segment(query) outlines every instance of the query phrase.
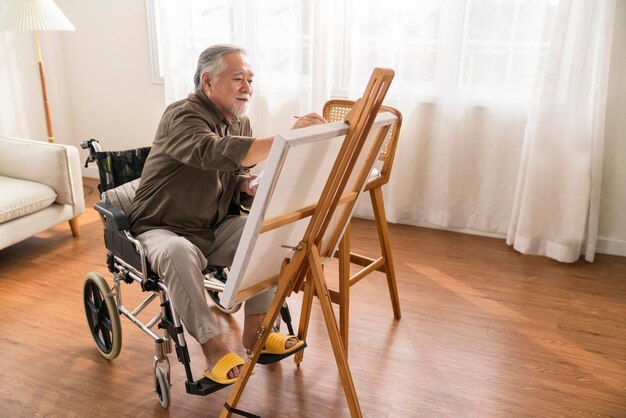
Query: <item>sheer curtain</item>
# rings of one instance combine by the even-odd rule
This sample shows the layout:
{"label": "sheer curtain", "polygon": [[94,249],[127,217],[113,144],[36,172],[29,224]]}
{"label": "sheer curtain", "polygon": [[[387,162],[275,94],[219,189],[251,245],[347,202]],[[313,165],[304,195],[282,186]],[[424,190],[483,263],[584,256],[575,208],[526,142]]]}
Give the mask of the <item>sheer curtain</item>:
{"label": "sheer curtain", "polygon": [[531,107],[525,132],[524,145],[507,243],[522,253],[543,255],[565,262],[577,261],[582,251],[587,261],[593,261],[597,236],[609,64],[615,3],[611,1],[569,1],[560,1],[545,77],[538,103]]}
{"label": "sheer curtain", "polygon": [[[612,4],[609,0],[547,1],[511,0],[389,0],[383,3],[365,0],[316,0],[259,2],[251,0],[182,1],[154,0],[159,33],[160,55],[168,103],[186,96],[192,89],[192,78],[198,53],[208,45],[221,42],[234,43],[245,47],[256,74],[254,96],[249,114],[256,134],[265,135],[290,129],[294,115],[320,110],[329,97],[359,98],[374,66],[391,67],[397,72],[385,102],[402,110],[404,120],[392,179],[384,191],[388,219],[392,222],[455,230],[505,238],[520,252],[542,254],[565,261],[559,254],[543,251],[539,241],[569,240],[573,227],[559,203],[584,200],[583,196],[568,194],[572,190],[582,190],[580,156],[601,163],[602,93],[602,76],[589,86],[587,97],[596,98],[596,106],[577,107],[577,117],[561,117],[557,130],[566,127],[577,136],[561,145],[579,150],[586,137],[579,129],[580,117],[586,109],[598,114],[586,113],[587,127],[594,128],[594,147],[571,153],[574,158],[553,167],[565,181],[551,191],[539,189],[532,178],[522,179],[545,157],[533,155],[549,129],[542,121],[554,118],[546,114],[549,80],[560,79],[556,92],[561,95],[585,81],[588,74],[599,76],[607,67],[602,40],[609,29],[610,17],[604,11]],[[574,78],[563,60],[563,71],[554,72],[556,42],[562,42],[575,57],[582,46],[593,60],[590,73],[582,71]],[[581,18],[572,21],[566,37],[562,28],[566,6]],[[357,206],[357,216],[373,216],[366,199]],[[553,229],[546,229],[539,221],[547,221],[546,211],[554,213]],[[571,35],[582,27],[598,42]],[[583,225],[576,226],[579,238],[584,239],[588,232]],[[595,11],[596,26],[588,25],[588,11]],[[562,195],[562,201],[540,200],[546,195]],[[550,232],[550,236],[536,236],[534,231]],[[597,213],[597,204],[589,204],[591,212]]]}

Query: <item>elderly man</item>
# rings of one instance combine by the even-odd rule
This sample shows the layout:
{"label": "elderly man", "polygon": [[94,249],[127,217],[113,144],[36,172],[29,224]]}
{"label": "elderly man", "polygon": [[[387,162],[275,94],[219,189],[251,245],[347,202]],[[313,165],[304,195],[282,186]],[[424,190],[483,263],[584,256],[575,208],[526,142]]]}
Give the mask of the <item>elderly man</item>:
{"label": "elderly man", "polygon": [[[159,124],[150,154],[146,162],[130,215],[132,230],[144,247],[151,266],[164,281],[169,290],[174,307],[190,333],[201,345],[207,364],[205,376],[219,383],[233,383],[240,373],[244,360],[228,349],[222,338],[220,329],[207,303],[203,283],[203,271],[209,265],[230,267],[247,218],[228,210],[252,199],[256,192],[248,168],[267,158],[274,137],[254,138],[246,113],[253,91],[253,73],[242,49],[231,45],[216,45],[208,48],[200,54],[194,80],[196,90],[186,98],[167,107]],[[247,351],[252,347],[257,330],[273,298],[273,291],[269,290],[246,302],[242,344]],[[292,336],[271,333],[264,349],[271,354],[292,354],[303,347],[303,342]],[[298,118],[293,129],[324,123],[322,116],[312,113]]]}

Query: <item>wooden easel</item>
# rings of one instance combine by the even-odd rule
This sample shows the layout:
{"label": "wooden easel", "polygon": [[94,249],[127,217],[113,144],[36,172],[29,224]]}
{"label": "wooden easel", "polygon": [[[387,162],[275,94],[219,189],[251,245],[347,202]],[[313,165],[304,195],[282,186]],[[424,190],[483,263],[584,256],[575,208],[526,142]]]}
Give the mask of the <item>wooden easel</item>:
{"label": "wooden easel", "polygon": [[[344,205],[337,222],[327,242],[322,245],[330,253],[336,248],[349,220],[358,195],[362,190],[390,126],[381,129],[367,153],[366,159],[353,185],[352,190],[345,191],[359,157],[364,151],[364,145],[394,75],[394,70],[375,68],[362,98],[348,116],[347,121],[350,126],[323,192],[315,208],[307,208],[273,219],[265,221],[262,228],[263,232],[311,216],[307,229],[302,239],[294,251],[292,258],[283,261],[278,278],[278,290],[259,330],[249,360],[244,367],[239,379],[235,384],[220,415],[223,418],[230,417],[236,407],[267,338],[285,300],[292,292],[304,289],[302,312],[307,324],[310,315],[314,291],[318,296],[349,409],[352,417],[362,417],[361,410],[332,306],[331,301],[322,266],[322,257],[329,257],[333,254],[321,254],[322,240],[340,203]],[[304,340],[306,336],[306,328],[299,331],[299,338]]]}
{"label": "wooden easel", "polygon": [[[388,183],[393,165],[402,122],[402,113],[394,107],[383,105],[378,112],[390,112],[397,118],[378,158],[382,163],[380,173],[367,181],[363,193],[369,192],[380,245],[380,256],[376,259],[352,252],[350,246],[350,226],[348,225],[340,242],[336,256],[338,260],[339,282],[338,291],[330,290],[331,301],[339,305],[339,326],[343,344],[347,353],[349,342],[349,320],[350,288],[374,271],[379,271],[386,275],[394,316],[398,320],[401,316],[400,305],[387,223],[382,192],[382,186]],[[354,101],[346,99],[329,99],[323,107],[323,117],[329,121],[343,121],[354,105]],[[351,263],[361,267],[353,276],[351,272]]]}

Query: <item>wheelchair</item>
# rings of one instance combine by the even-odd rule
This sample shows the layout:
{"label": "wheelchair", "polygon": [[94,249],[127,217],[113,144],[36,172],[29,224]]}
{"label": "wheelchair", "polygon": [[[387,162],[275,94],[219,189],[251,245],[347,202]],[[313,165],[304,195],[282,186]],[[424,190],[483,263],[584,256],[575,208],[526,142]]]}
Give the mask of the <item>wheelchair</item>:
{"label": "wheelchair", "polygon": [[[150,151],[149,147],[123,151],[102,151],[96,139],[81,142],[81,148],[90,150],[84,167],[95,161],[98,167],[100,183],[98,189],[102,200],[94,205],[103,223],[107,268],[113,276],[113,287],[109,286],[103,276],[97,272],[88,272],[84,281],[84,303],[87,322],[99,352],[104,358],[111,360],[117,357],[121,350],[121,325],[120,316],[124,316],[153,339],[155,346],[155,355],[153,359],[153,377],[154,389],[163,408],[168,408],[170,403],[170,364],[168,356],[172,351],[173,340],[178,361],[183,364],[186,376],[185,387],[187,393],[195,395],[207,395],[228,386],[217,383],[205,377],[195,381],[190,366],[190,356],[185,340],[183,327],[171,300],[167,287],[150,266],[141,243],[132,235],[127,215],[133,198],[137,189],[143,166]],[[204,285],[210,299],[219,310],[226,314],[232,314],[238,311],[241,303],[229,308],[220,305],[220,295],[223,291],[227,278],[227,270],[221,267],[210,266],[205,271]],[[137,283],[148,296],[132,310],[124,306],[122,296],[122,283],[129,284]],[[160,305],[159,313],[145,323],[137,316],[156,299]],[[280,327],[281,317],[293,335],[289,310],[286,304],[281,308],[281,315],[274,326],[275,330]]]}

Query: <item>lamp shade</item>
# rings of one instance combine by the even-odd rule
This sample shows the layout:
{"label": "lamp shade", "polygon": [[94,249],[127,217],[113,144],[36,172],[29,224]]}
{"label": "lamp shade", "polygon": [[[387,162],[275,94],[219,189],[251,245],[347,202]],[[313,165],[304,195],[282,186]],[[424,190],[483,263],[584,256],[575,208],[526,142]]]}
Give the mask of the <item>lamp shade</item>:
{"label": "lamp shade", "polygon": [[44,31],[74,31],[75,27],[63,13],[53,0],[8,0],[4,7],[0,12],[0,29],[15,30]]}

